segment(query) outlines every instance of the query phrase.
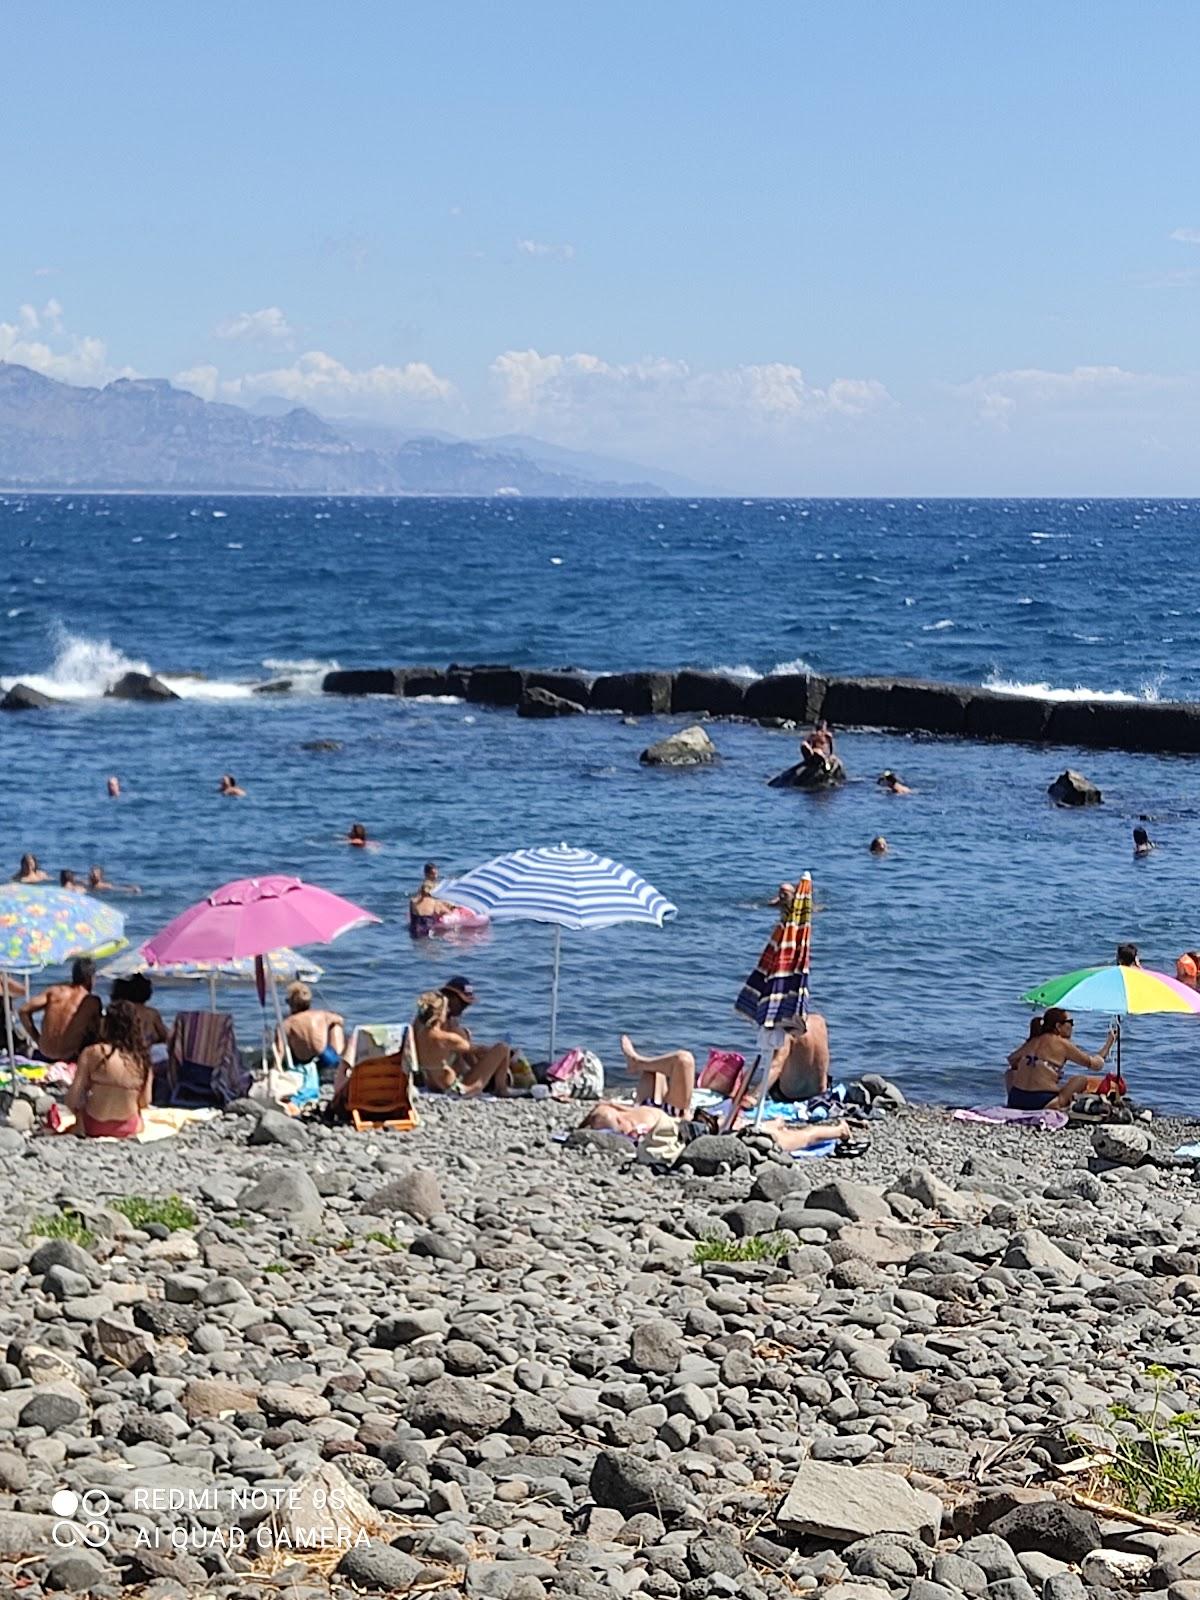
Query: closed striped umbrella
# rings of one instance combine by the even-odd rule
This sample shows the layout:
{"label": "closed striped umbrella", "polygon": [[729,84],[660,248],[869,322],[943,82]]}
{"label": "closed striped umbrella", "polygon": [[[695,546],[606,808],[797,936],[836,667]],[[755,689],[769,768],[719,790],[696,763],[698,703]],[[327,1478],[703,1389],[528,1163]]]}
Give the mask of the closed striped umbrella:
{"label": "closed striped umbrella", "polygon": [[755,1082],[760,1063],[766,1062],[756,1113],[756,1124],[761,1122],[766,1099],[772,1049],[784,1037],[777,1031],[788,1023],[804,1017],[808,1006],[813,901],[811,875],[806,872],[781,912],[781,916],[755,968],[745,982],[735,1002],[735,1009],[754,1023],[759,1030],[759,1054],[747,1078],[747,1088]]}
{"label": "closed striped umbrella", "polygon": [[631,869],[611,859],[565,845],[525,849],[494,858],[444,887],[441,892],[448,900],[496,920],[531,920],[555,926],[550,1043],[550,1059],[554,1060],[562,928],[585,932],[625,922],[640,922],[660,926],[676,914],[676,907]]}

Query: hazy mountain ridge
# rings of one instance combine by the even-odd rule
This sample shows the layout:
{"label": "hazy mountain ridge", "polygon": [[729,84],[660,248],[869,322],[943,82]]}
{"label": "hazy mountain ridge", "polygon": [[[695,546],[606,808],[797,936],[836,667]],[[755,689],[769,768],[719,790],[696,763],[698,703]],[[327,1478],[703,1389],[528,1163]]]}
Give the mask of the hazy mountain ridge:
{"label": "hazy mountain ridge", "polygon": [[516,450],[491,451],[465,441],[412,436],[392,448],[382,428],[372,449],[304,408],[265,413],[205,400],[162,379],[119,379],[102,388],[72,386],[15,364],[0,362],[0,483],[16,487],[251,491],[293,493],[488,495],[504,492],[546,497],[661,496],[667,491],[652,482],[616,482],[548,468]]}

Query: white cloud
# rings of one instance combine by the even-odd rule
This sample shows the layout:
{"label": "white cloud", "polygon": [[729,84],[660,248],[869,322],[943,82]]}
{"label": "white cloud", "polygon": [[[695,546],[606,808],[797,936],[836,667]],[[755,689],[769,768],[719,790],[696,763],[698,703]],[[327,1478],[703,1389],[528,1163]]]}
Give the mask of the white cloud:
{"label": "white cloud", "polygon": [[[355,371],[324,351],[311,351],[301,355],[290,366],[243,375],[220,383],[220,394],[233,399],[245,399],[267,394],[278,395],[332,414],[364,414],[391,418],[400,409],[418,404],[443,406],[455,399],[454,385],[423,362],[411,362],[401,366],[380,365]],[[205,374],[210,369],[194,369]]]}
{"label": "white cloud", "polygon": [[1086,365],[1063,371],[1029,368],[997,372],[955,387],[957,392],[974,402],[982,419],[1007,428],[1018,414],[1068,413],[1080,410],[1120,410],[1190,386],[1189,379],[1127,370],[1115,365]]}
{"label": "white cloud", "polygon": [[252,312],[242,312],[225,318],[217,324],[214,330],[216,337],[225,340],[243,340],[284,344],[290,343],[293,338],[293,331],[281,309],[275,305]]}
{"label": "white cloud", "polygon": [[516,247],[519,253],[531,257],[569,261],[575,258],[575,246],[569,243],[556,244],[539,241],[529,238],[521,238],[516,241]]}
{"label": "white cloud", "polygon": [[0,321],[0,360],[22,365],[61,381],[79,384],[101,385],[119,377],[133,377],[138,375],[131,367],[115,367],[110,361],[105,342],[95,336],[69,334],[63,326],[63,306],[53,297],[40,308],[27,303],[18,308],[15,322]]}
{"label": "white cloud", "polygon": [[205,400],[211,401],[217,396],[219,385],[219,372],[216,366],[209,364],[201,364],[175,374],[172,381],[176,387],[190,391]]}
{"label": "white cloud", "polygon": [[632,363],[611,363],[591,353],[541,355],[537,350],[507,351],[497,357],[490,367],[505,409],[519,418],[540,423],[598,425],[604,432],[622,432],[646,425],[694,434],[729,425],[747,429],[777,428],[857,417],[890,405],[890,395],[878,379],[836,379],[824,388],[807,382],[801,368],[784,363],[750,364],[723,369],[695,370],[685,362],[657,356]]}
{"label": "white cloud", "polygon": [[1200,228],[1186,227],[1181,227],[1173,230],[1169,236],[1172,241],[1195,245],[1200,244]]}

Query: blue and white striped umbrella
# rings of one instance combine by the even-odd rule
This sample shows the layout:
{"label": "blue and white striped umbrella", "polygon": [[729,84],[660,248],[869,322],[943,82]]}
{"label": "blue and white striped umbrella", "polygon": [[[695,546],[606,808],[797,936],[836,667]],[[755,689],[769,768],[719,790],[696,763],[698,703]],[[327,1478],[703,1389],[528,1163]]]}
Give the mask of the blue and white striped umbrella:
{"label": "blue and white striped umbrella", "polygon": [[587,851],[562,845],[521,850],[493,859],[438,890],[449,901],[488,916],[492,920],[531,920],[555,925],[555,935],[550,1048],[551,1061],[555,1053],[561,929],[594,930],[625,922],[640,922],[660,927],[676,913],[676,907],[630,868]]}

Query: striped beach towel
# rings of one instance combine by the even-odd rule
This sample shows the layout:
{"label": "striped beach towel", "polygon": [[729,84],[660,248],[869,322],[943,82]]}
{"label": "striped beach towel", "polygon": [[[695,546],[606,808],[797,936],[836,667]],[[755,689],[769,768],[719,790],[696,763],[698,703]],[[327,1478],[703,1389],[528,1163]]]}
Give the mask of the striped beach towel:
{"label": "striped beach towel", "polygon": [[243,1062],[237,1047],[232,1017],[226,1013],[202,1012],[181,1012],[175,1017],[168,1048],[168,1061],[156,1076],[155,1101],[159,1104],[182,1106],[222,1106],[248,1093],[254,1077]]}

